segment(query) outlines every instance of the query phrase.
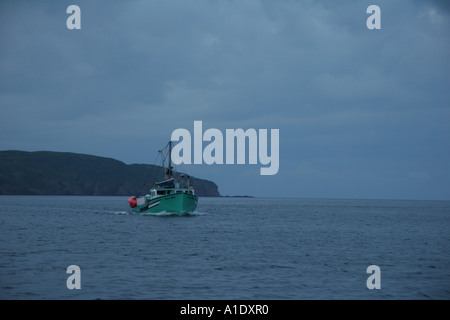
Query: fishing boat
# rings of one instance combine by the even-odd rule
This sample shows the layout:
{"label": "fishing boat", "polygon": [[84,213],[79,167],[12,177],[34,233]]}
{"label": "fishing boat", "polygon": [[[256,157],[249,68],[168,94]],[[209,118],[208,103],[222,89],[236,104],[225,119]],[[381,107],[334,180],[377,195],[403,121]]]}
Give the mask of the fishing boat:
{"label": "fishing boat", "polygon": [[[198,203],[198,198],[195,194],[194,188],[191,185],[190,177],[184,174],[174,177],[173,169],[171,159],[172,145],[172,141],[169,141],[168,145],[168,166],[167,171],[165,168],[165,178],[163,181],[155,182],[151,186],[149,193],[143,196],[133,196],[128,199],[128,203],[132,209],[132,214],[139,214],[158,213],[163,212],[180,214],[181,215],[194,212]],[[163,166],[164,168],[165,160],[163,156]]]}

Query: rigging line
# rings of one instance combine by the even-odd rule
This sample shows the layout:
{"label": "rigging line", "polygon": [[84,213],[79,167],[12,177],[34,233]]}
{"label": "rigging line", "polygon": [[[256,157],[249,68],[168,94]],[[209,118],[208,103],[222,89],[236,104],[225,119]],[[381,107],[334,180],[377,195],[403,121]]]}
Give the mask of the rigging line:
{"label": "rigging line", "polygon": [[[163,161],[164,175],[167,175],[166,168],[166,163],[165,163],[169,156],[170,156],[169,151],[169,147],[168,149],[169,144],[169,142],[163,149],[162,151],[166,153],[163,154]],[[172,170],[169,167],[171,161],[168,161],[167,171],[168,170]]]}
{"label": "rigging line", "polygon": [[[151,169],[150,168],[147,172],[146,178],[145,176],[143,187],[147,185],[150,177],[153,177],[153,184],[156,180],[157,176],[157,172],[156,171],[156,175],[154,174],[153,174],[155,170],[158,171],[159,167],[156,163],[159,157],[161,156],[161,160],[163,169],[163,174],[165,174],[165,160],[167,157],[169,152],[168,148],[169,144],[168,142],[161,150],[158,150],[157,154],[154,161],[153,162]],[[142,188],[140,194],[139,192],[138,197],[144,192],[144,188]]]}
{"label": "rigging line", "polygon": [[152,168],[149,171],[148,169],[148,173],[145,180],[144,179],[144,184],[148,182],[148,178],[152,175],[151,174],[153,171],[155,167],[156,160],[158,159],[159,155],[160,154],[157,154],[154,161],[153,162]]}
{"label": "rigging line", "polygon": [[[152,174],[156,169],[156,174],[153,174],[153,182],[155,182],[158,177],[158,171],[160,171],[160,165],[156,164],[156,160],[155,159],[155,163],[152,169]],[[161,158],[161,162],[163,165],[164,168],[163,160],[164,162],[163,157],[162,150],[159,150],[158,153],[157,160],[160,156]]]}
{"label": "rigging line", "polygon": [[[163,176],[162,178],[164,179],[166,169],[165,166],[165,160],[167,157],[169,151],[168,150],[169,143],[168,143],[160,150],[158,150],[158,155],[162,157],[161,158]],[[158,165],[157,167],[155,163],[155,167],[158,171]],[[156,178],[155,176],[155,180],[156,182]]]}
{"label": "rigging line", "polygon": [[165,152],[168,145],[167,143],[162,149],[157,152],[161,155],[161,159],[162,165],[165,171],[165,160],[167,156],[168,155],[163,153]]}
{"label": "rigging line", "polygon": [[[143,192],[143,187],[147,185],[150,177],[154,176],[153,173],[155,169],[156,168],[157,168],[156,162],[158,158],[160,155],[160,153],[158,152],[153,162],[153,164],[151,164],[151,169],[150,167],[148,171],[147,169],[147,174],[144,180],[143,186],[140,193],[139,194],[140,196]],[[154,178],[153,180],[155,180]]]}

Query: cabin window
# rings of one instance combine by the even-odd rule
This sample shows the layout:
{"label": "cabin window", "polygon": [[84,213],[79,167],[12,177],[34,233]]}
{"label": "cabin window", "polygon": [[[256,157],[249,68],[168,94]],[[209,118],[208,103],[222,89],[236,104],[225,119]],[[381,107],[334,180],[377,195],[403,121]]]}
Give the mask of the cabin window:
{"label": "cabin window", "polygon": [[157,193],[159,195],[166,195],[166,191],[164,190],[158,190]]}

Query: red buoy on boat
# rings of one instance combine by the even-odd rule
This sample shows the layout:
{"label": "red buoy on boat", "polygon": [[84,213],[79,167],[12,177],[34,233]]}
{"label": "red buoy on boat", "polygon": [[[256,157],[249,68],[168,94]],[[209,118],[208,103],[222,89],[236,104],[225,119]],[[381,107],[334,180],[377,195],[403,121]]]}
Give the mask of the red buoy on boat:
{"label": "red buoy on boat", "polygon": [[132,196],[134,197],[130,197],[128,200],[128,202],[131,208],[133,208],[137,206],[137,202],[136,197]]}

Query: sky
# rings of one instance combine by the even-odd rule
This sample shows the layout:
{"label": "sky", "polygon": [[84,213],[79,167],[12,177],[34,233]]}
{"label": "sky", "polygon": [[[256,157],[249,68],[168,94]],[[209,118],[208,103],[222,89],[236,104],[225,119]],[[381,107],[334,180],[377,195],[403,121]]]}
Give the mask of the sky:
{"label": "sky", "polygon": [[[0,150],[55,151],[83,153],[113,158],[128,163],[154,163],[158,152],[169,140],[174,129],[183,128],[193,133],[195,121],[202,121],[203,129],[216,128],[225,134],[225,129],[279,129],[279,169],[276,175],[260,175],[261,164],[184,164],[178,169],[194,176],[215,181],[222,195],[250,195],[262,197],[450,200],[450,2],[425,0],[339,0],[233,0],[27,1],[21,0],[0,2]],[[65,10],[73,3],[81,8],[81,29],[68,30],[66,22],[70,15]],[[368,30],[366,24],[370,4],[381,8],[381,29]]]}

